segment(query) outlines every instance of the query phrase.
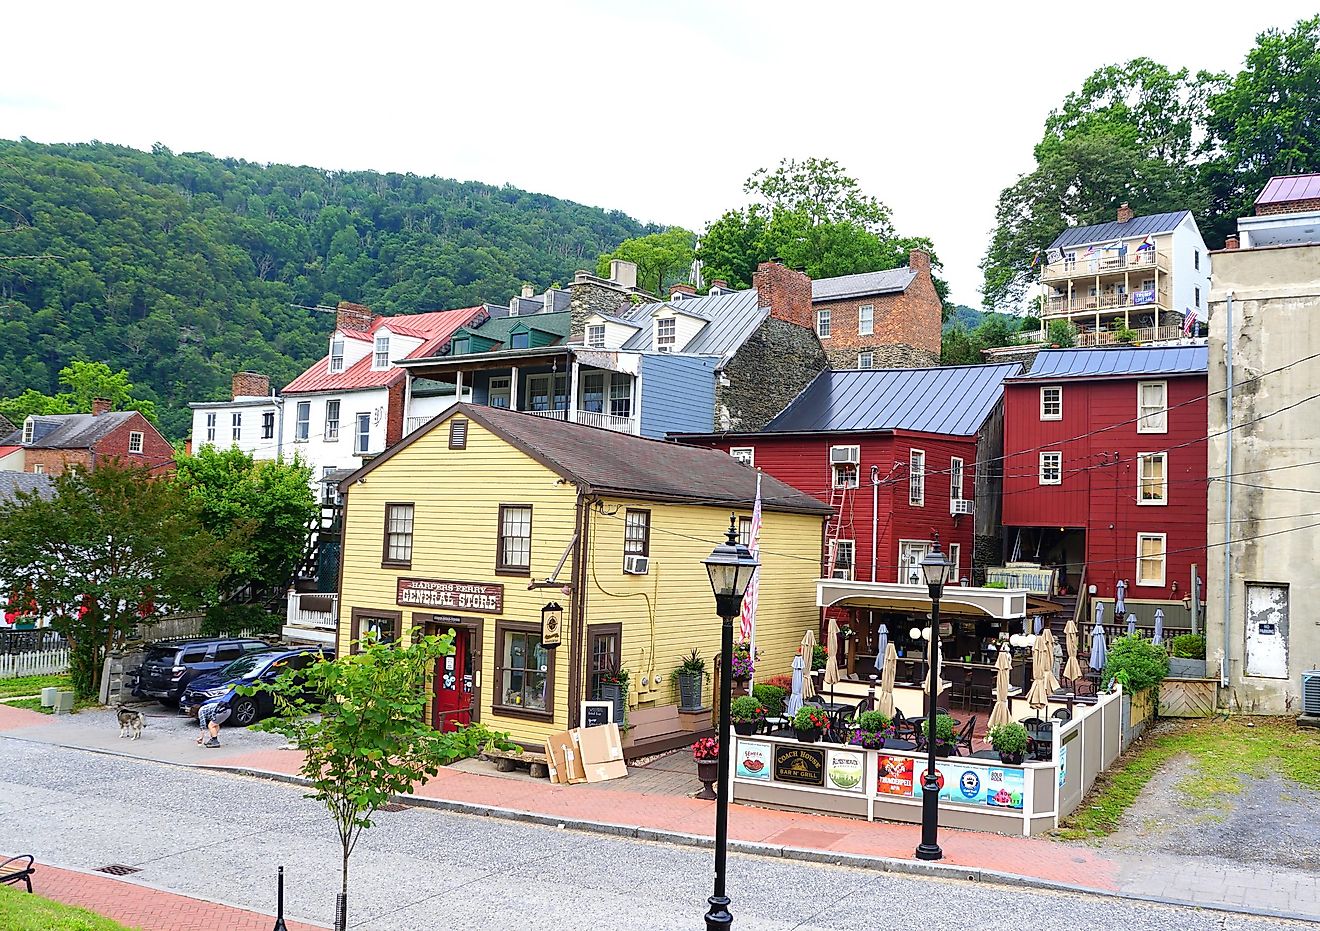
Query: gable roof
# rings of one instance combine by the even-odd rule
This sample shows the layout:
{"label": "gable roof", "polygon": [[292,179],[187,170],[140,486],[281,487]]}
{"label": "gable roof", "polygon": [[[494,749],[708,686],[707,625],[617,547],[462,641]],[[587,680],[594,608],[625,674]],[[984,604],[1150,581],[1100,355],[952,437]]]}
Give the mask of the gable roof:
{"label": "gable roof", "polygon": [[12,472],[0,471],[0,502],[10,502],[15,500],[20,492],[34,492],[44,499],[48,499],[54,496],[53,478],[49,475],[21,472]]}
{"label": "gable roof", "polygon": [[1257,207],[1264,204],[1287,203],[1298,201],[1320,199],[1320,173],[1303,174],[1271,177],[1264,188],[1254,202]]}
{"label": "gable roof", "polygon": [[[444,412],[347,477],[340,486],[346,491],[351,484],[454,416],[466,416],[587,493],[725,507],[751,507],[755,499],[757,471],[716,450],[650,439],[584,425],[550,420],[521,412],[462,403]],[[763,507],[769,510],[825,516],[832,512],[829,506],[766,474],[762,478]]]}
{"label": "gable roof", "polygon": [[1062,248],[1165,233],[1173,230],[1187,217],[1191,216],[1190,211],[1183,210],[1132,218],[1126,222],[1120,223],[1116,221],[1066,229],[1052,242],[1049,248]]}
{"label": "gable roof", "polygon": [[1029,371],[1012,379],[1018,381],[1087,377],[1116,378],[1146,375],[1181,375],[1206,374],[1208,367],[1208,347],[1199,346],[1131,347],[1107,347],[1083,349],[1045,349],[1037,354]]}
{"label": "gable roof", "polygon": [[658,303],[647,303],[636,305],[623,313],[623,318],[639,327],[638,331],[622,344],[621,349],[646,352],[654,350],[654,327],[650,325],[655,311],[662,307],[705,321],[700,330],[681,350],[685,354],[717,355],[727,362],[769,315],[769,308],[759,307],[759,294],[754,288],[746,290]]}
{"label": "gable roof", "polygon": [[1021,370],[1019,363],[914,369],[830,370],[822,372],[792,402],[763,429],[762,433],[861,432],[899,429],[959,436],[975,436],[1003,394],[1003,380]]}
{"label": "gable roof", "polygon": [[812,301],[838,300],[869,295],[880,295],[904,292],[916,277],[916,271],[904,265],[900,268],[812,280]]}
{"label": "gable roof", "polygon": [[[90,449],[100,440],[117,428],[139,416],[137,411],[112,411],[98,415],[87,413],[56,415],[45,415],[34,417],[33,441],[24,448],[47,449]],[[20,427],[15,433],[5,439],[4,445],[21,445],[23,431]],[[148,421],[147,427],[154,430]]]}

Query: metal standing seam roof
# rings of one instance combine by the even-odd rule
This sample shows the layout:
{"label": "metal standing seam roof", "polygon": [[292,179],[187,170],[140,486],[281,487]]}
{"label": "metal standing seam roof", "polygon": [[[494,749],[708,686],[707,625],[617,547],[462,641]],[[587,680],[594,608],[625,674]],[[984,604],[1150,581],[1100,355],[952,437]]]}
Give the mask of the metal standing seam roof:
{"label": "metal standing seam roof", "polygon": [[1003,380],[1021,370],[1021,364],[1014,363],[915,369],[829,370],[822,373],[763,429],[762,433],[859,432],[898,429],[958,436],[975,436],[1003,394]]}
{"label": "metal standing seam roof", "polygon": [[1271,177],[1262,191],[1255,201],[1256,205],[1290,202],[1294,201],[1320,199],[1320,173],[1305,174]]}
{"label": "metal standing seam roof", "polygon": [[816,280],[812,281],[812,301],[838,300],[874,294],[902,293],[916,277],[916,272],[908,266],[881,271],[862,273]]}
{"label": "metal standing seam roof", "polygon": [[1121,377],[1151,375],[1205,374],[1208,369],[1208,347],[1201,346],[1140,347],[1112,347],[1085,349],[1049,349],[1040,351],[1035,357],[1031,370],[1013,379],[1019,381],[1083,377]]}
{"label": "metal standing seam roof", "polygon": [[1191,215],[1189,211],[1184,210],[1132,218],[1122,223],[1115,221],[1066,229],[1052,242],[1049,248],[1063,248],[1165,233],[1173,230],[1187,217]]}
{"label": "metal standing seam roof", "polygon": [[649,324],[654,312],[664,306],[707,319],[701,330],[680,350],[686,354],[715,355],[727,362],[769,315],[769,309],[759,307],[759,293],[754,289],[669,302],[641,304],[624,314],[624,319],[640,327],[619,349],[647,352],[653,351],[654,327]]}

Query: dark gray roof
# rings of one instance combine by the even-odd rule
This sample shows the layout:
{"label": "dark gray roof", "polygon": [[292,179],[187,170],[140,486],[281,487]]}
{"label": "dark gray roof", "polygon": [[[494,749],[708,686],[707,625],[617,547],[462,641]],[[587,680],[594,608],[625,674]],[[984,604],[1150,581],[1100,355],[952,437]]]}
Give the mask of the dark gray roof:
{"label": "dark gray roof", "polygon": [[653,351],[654,328],[651,324],[652,315],[662,307],[668,306],[679,312],[707,320],[698,333],[680,350],[685,354],[719,355],[723,361],[728,361],[768,316],[770,309],[759,307],[759,293],[753,289],[685,299],[675,302],[638,304],[623,313],[624,318],[641,328],[619,347],[624,350]]}
{"label": "dark gray roof", "polygon": [[48,499],[54,496],[54,488],[51,476],[44,474],[0,471],[0,501],[14,501],[19,492],[35,492],[44,499]]}
{"label": "dark gray roof", "polygon": [[[134,418],[137,411],[106,412],[98,416],[88,413],[38,416],[34,418],[33,442],[27,445],[31,448],[82,449],[90,448],[98,441],[111,432]],[[7,441],[16,444],[21,442],[22,433],[21,429]]]}
{"label": "dark gray roof", "polygon": [[902,293],[916,277],[916,272],[909,267],[900,267],[894,269],[812,280],[812,301],[822,301],[844,299],[874,294]]}
{"label": "dark gray roof", "polygon": [[[355,472],[340,486],[347,488],[354,481],[385,462],[455,414],[467,417],[590,493],[731,507],[751,507],[755,498],[757,472],[718,450],[684,445],[538,417],[526,413],[463,403],[444,413]],[[829,506],[766,474],[762,479],[763,508],[824,516],[832,512]]]}
{"label": "dark gray roof", "polygon": [[1158,374],[1164,375],[1205,374],[1208,368],[1208,351],[1205,345],[1193,346],[1141,347],[1112,347],[1081,349],[1046,349],[1037,353],[1030,370],[1014,380],[1033,380],[1084,377],[1121,377]]}
{"label": "dark gray roof", "polygon": [[1191,212],[1185,210],[1133,218],[1125,223],[1114,221],[1064,230],[1051,244],[1050,248],[1059,248],[1160,234],[1174,230]]}
{"label": "dark gray roof", "polygon": [[837,431],[858,432],[898,429],[962,436],[976,435],[1003,393],[1003,380],[1021,370],[1019,363],[915,369],[825,370],[764,428],[763,433],[791,433]]}

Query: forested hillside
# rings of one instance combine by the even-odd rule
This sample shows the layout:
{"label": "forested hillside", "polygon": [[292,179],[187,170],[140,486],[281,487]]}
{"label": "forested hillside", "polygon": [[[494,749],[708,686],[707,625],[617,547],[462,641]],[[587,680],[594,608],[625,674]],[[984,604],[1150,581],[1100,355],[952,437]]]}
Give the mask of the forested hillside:
{"label": "forested hillside", "polygon": [[624,215],[512,188],[413,175],[323,171],[316,168],[257,164],[203,154],[177,155],[158,145],[150,153],[102,143],[51,145],[0,140],[0,396],[56,391],[58,372],[73,359],[99,360],[128,371],[141,396],[155,400],[163,428],[171,438],[187,433],[187,401],[223,397],[232,372],[245,368],[266,372],[281,386],[323,352],[332,317],[297,307],[356,300],[384,312],[407,312],[507,300],[525,281],[541,287],[567,280],[625,239],[656,231]]}

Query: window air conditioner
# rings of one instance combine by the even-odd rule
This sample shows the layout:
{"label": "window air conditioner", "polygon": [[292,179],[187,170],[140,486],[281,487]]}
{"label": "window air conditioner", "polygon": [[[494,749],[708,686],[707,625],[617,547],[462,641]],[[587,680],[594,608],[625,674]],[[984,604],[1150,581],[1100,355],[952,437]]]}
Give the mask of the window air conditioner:
{"label": "window air conditioner", "polygon": [[647,574],[649,569],[649,557],[641,555],[631,554],[625,556],[623,570],[626,574],[640,575]]}
{"label": "window air conditioner", "polygon": [[859,446],[854,445],[852,446],[832,446],[830,449],[830,465],[858,465],[860,460],[859,451]]}
{"label": "window air conditioner", "polygon": [[851,571],[846,568],[835,568],[832,572],[832,578],[836,580],[851,580]]}
{"label": "window air conditioner", "polygon": [[1302,672],[1302,702],[1304,715],[1320,716],[1320,669]]}
{"label": "window air conditioner", "polygon": [[975,511],[974,501],[969,499],[951,499],[951,515],[973,515]]}

